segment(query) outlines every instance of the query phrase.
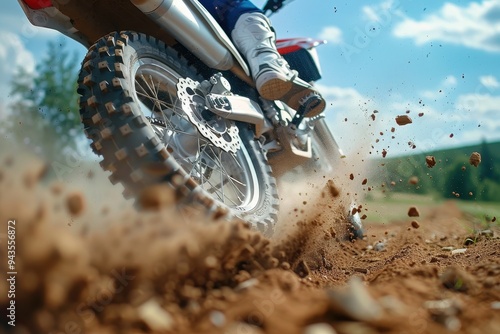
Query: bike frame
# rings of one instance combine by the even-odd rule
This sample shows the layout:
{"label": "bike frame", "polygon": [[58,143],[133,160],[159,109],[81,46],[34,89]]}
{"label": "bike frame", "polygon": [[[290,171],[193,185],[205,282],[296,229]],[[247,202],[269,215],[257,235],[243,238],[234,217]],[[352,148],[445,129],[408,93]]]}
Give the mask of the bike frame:
{"label": "bike frame", "polygon": [[[18,0],[26,15],[33,25],[56,30],[89,48],[95,41],[113,31],[131,30],[141,32],[159,39],[173,47],[181,45],[195,55],[205,67],[214,71],[229,71],[251,88],[255,87],[247,65],[227,35],[220,26],[197,0],[117,0],[113,1],[103,0],[94,1],[80,0]],[[255,117],[240,117],[239,121],[247,121],[258,128],[273,129],[268,120],[273,117],[279,121],[274,123],[274,130],[272,134],[267,134],[264,147],[268,153],[268,158],[275,171],[281,174],[302,164],[312,157],[310,139],[303,136],[302,149],[297,149],[296,141],[302,134],[292,133],[289,128],[280,126],[287,116],[283,112],[294,115],[295,111],[285,108],[276,108],[271,101],[258,101],[262,108],[259,112],[266,116],[266,124],[254,124]],[[302,53],[297,64],[309,64],[304,73],[317,72],[309,81],[315,81],[321,77],[319,63],[315,47],[324,43],[324,41],[301,38],[278,40],[276,45],[288,61],[293,63],[293,55]],[[340,159],[344,155],[333,140],[332,154]],[[323,123],[322,128],[327,128],[321,116],[313,122]],[[263,135],[257,131],[257,137]]]}

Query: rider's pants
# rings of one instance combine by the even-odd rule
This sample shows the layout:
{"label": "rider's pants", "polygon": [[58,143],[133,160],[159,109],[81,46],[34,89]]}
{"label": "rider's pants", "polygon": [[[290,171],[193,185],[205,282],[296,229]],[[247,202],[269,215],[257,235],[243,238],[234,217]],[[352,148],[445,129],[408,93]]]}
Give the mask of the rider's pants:
{"label": "rider's pants", "polygon": [[245,0],[199,0],[200,2],[210,13],[219,23],[228,35],[231,36],[231,33],[239,17],[243,14],[253,12],[261,12],[261,10],[254,5],[251,1]]}

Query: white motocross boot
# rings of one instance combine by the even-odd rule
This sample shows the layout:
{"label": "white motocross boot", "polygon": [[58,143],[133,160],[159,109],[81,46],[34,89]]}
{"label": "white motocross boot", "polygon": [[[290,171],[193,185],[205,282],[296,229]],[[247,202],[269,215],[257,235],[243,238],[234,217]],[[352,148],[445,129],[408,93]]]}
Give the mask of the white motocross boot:
{"label": "white motocross boot", "polygon": [[[299,78],[296,71],[292,71],[286,61],[278,52],[275,45],[275,35],[266,16],[261,13],[255,12],[241,15],[236,24],[232,34],[232,39],[239,51],[243,53],[249,65],[257,90],[262,97],[269,100],[280,100],[297,111],[301,105],[306,99],[312,95],[321,96],[314,87]],[[319,102],[306,113],[305,117],[316,116],[324,110],[325,106],[325,101],[321,98]]]}

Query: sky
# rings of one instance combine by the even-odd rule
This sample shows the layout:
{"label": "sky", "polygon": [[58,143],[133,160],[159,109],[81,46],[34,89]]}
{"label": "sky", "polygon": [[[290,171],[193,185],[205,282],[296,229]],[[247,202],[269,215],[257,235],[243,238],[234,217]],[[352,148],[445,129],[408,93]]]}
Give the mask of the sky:
{"label": "sky", "polygon": [[[391,155],[426,152],[435,149],[500,140],[500,0],[466,1],[396,0],[368,1],[294,0],[270,18],[280,38],[310,37],[329,41],[317,49],[321,63],[323,78],[316,83],[328,103],[325,116],[336,138],[346,153],[369,150],[373,156],[380,155],[384,149]],[[5,0],[0,5],[0,91],[0,118],[5,115],[10,98],[8,83],[14,74],[17,66],[23,66],[29,70],[35,70],[36,62],[43,58],[48,41],[65,39],[69,47],[77,51],[83,60],[85,48],[54,31],[32,27],[25,17],[17,1]],[[398,127],[394,117],[405,114],[413,120],[412,124]],[[266,1],[254,0],[257,6],[262,7]]]}

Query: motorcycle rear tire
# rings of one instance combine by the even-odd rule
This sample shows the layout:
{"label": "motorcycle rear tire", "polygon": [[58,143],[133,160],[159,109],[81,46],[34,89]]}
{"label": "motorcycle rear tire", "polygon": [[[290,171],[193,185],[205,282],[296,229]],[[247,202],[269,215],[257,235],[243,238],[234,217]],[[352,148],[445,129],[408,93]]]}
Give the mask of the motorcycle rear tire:
{"label": "motorcycle rear tire", "polygon": [[[266,234],[271,234],[277,217],[279,199],[277,193],[276,183],[260,144],[247,124],[238,124],[241,146],[231,162],[234,167],[227,167],[221,157],[232,157],[216,147],[208,158],[206,152],[203,159],[220,159],[220,167],[215,161],[210,168],[205,160],[192,163],[192,170],[186,169],[186,161],[176,161],[175,147],[168,143],[168,150],[146,113],[143,95],[145,90],[141,85],[149,87],[147,78],[138,83],[138,74],[144,66],[144,73],[150,73],[152,84],[154,76],[159,78],[156,100],[152,96],[150,108],[155,109],[157,100],[163,113],[165,106],[170,105],[169,114],[184,126],[187,120],[176,113],[176,83],[178,79],[187,77],[199,81],[204,80],[194,66],[188,62],[184,56],[158,39],[138,33],[128,31],[112,33],[102,38],[90,48],[83,62],[78,81],[78,92],[80,96],[80,113],[86,135],[92,141],[91,146],[94,152],[103,156],[101,166],[112,173],[109,179],[114,183],[120,182],[124,185],[126,197],[136,196],[147,187],[162,182],[168,182],[177,192],[210,210],[223,208],[247,221]],[[217,169],[217,173],[226,171],[225,181],[221,181],[220,188],[232,183],[241,193],[241,203],[230,203],[226,200],[224,192],[218,197],[203,187],[204,174],[211,175],[209,168]],[[168,169],[168,173],[159,177],[144,170],[146,166],[159,163]],[[212,143],[195,131],[203,142],[203,146],[198,142],[198,156]],[[243,170],[241,180],[233,180],[233,174],[238,173],[240,166]],[[162,78],[169,89],[166,97],[163,85]],[[242,195],[249,195],[249,200]]]}

